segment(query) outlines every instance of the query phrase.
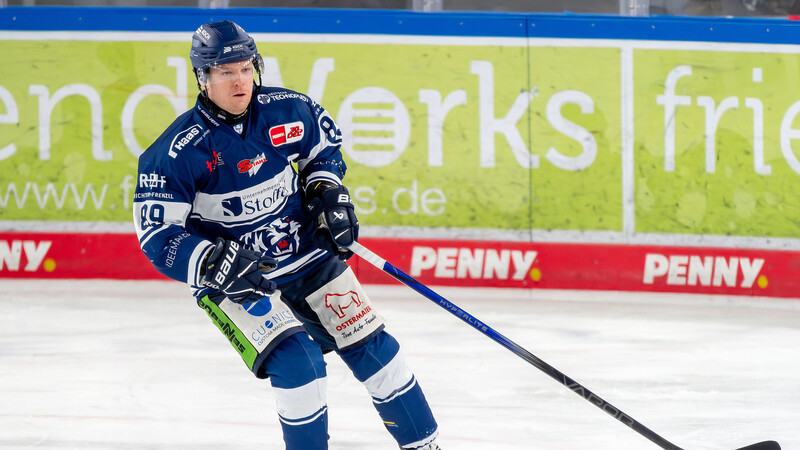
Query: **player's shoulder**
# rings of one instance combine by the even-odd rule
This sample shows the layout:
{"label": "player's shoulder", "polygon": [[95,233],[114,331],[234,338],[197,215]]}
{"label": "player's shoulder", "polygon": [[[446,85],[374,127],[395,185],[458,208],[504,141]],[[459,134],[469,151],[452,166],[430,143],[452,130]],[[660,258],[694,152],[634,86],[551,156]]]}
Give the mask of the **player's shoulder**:
{"label": "player's shoulder", "polygon": [[193,108],[179,116],[169,126],[140,157],[140,162],[149,160],[153,161],[177,159],[179,155],[183,157],[190,157],[195,154],[202,153],[203,141],[208,133],[208,127],[197,112],[197,108]]}
{"label": "player's shoulder", "polygon": [[316,106],[316,102],[307,95],[303,93],[282,87],[274,87],[262,86],[256,90],[254,104],[262,110],[277,112],[294,109],[312,107]]}

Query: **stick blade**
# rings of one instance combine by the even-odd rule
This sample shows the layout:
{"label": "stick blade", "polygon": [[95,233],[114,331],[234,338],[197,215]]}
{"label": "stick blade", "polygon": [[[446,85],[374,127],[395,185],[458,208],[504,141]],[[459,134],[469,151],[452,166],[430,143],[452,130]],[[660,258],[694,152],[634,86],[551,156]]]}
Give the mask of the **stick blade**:
{"label": "stick blade", "polygon": [[775,441],[765,441],[757,443],[748,446],[737,449],[738,450],[781,450],[780,445]]}

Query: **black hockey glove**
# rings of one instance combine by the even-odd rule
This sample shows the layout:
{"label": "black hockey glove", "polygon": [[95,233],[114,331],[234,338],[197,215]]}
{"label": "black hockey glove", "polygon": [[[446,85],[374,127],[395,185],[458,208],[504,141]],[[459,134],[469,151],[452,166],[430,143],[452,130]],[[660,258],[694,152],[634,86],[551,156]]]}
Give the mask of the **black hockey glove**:
{"label": "black hockey glove", "polygon": [[276,283],[265,278],[263,274],[275,269],[278,261],[245,248],[237,242],[218,238],[215,247],[203,265],[202,284],[222,292],[233,302],[242,304],[257,301],[274,293],[276,288]]}
{"label": "black hockey glove", "polygon": [[315,218],[319,227],[315,233],[314,238],[315,243],[318,247],[338,256],[341,260],[346,260],[354,254],[346,248],[358,239],[359,224],[354,211],[354,207],[347,188],[327,181],[314,182],[307,188],[306,195],[308,202],[307,207],[310,215]]}

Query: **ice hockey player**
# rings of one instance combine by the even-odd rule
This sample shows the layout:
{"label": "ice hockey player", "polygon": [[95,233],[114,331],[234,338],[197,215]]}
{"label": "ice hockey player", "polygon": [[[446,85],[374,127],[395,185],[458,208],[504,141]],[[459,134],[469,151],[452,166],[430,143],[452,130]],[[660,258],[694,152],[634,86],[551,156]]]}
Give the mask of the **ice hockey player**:
{"label": "ice hockey player", "polygon": [[232,21],[202,24],[193,35],[190,57],[200,91],[195,107],[178,117],[139,158],[138,181],[134,201],[134,221],[142,251],[159,271],[173,279],[188,283],[198,303],[258,378],[269,378],[274,390],[285,447],[291,450],[328,449],[325,352],[336,352],[365,387],[383,423],[401,448],[436,449],[437,425],[417,380],[403,358],[398,342],[384,330],[384,322],[347,264],[348,246],[357,239],[359,226],[347,188],[341,183],[347,169],[340,153],[341,133],[329,113],[308,96],[284,88],[260,86],[263,62],[252,37]]}

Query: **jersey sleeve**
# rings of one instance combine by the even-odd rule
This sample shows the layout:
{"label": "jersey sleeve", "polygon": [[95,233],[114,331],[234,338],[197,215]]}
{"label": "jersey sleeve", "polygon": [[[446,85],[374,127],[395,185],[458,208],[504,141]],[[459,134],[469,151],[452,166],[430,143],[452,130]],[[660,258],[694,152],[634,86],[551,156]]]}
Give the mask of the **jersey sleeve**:
{"label": "jersey sleeve", "polygon": [[133,218],[140,246],[145,255],[158,271],[170,278],[187,283],[196,291],[203,288],[200,284],[199,271],[203,256],[214,246],[212,242],[191,233],[186,226],[188,216],[191,211],[197,189],[204,181],[205,159],[198,148],[193,152],[175,152],[168,135],[167,139],[160,139],[139,158],[137,183],[133,205]]}
{"label": "jersey sleeve", "polygon": [[309,131],[304,134],[302,150],[298,160],[298,168],[301,179],[304,183],[304,187],[315,181],[324,180],[330,181],[336,184],[341,184],[346,171],[346,165],[342,158],[341,150],[342,140],[342,134],[330,114],[322,106],[309,99],[302,104],[300,113]]}

